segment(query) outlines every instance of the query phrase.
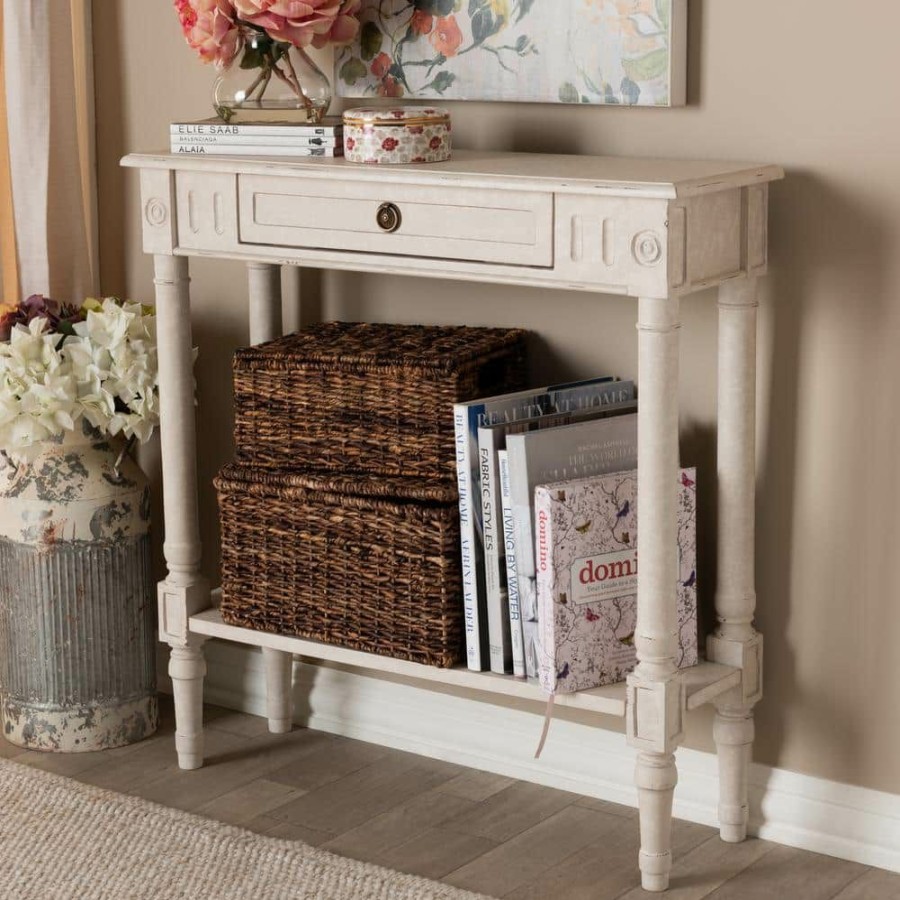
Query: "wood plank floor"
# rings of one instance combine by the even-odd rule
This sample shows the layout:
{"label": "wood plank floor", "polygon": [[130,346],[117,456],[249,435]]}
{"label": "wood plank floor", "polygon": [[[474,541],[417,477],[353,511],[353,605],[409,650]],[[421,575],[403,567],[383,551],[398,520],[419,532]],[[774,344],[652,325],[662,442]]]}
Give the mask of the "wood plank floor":
{"label": "wood plank floor", "polygon": [[[160,734],[140,744],[99,754],[55,755],[21,751],[0,739],[0,756],[264,833],[327,848],[339,854],[414,873],[496,897],[517,900],[634,900],[649,896],[640,890],[636,864],[639,839],[636,810],[374,745],[300,728],[285,736],[268,735],[264,719],[207,706],[207,766],[197,772],[180,772],[174,760],[172,703],[165,697]],[[723,845],[712,828],[676,820],[674,827],[675,863],[670,900],[900,900],[900,875],[753,839],[739,845]]]}

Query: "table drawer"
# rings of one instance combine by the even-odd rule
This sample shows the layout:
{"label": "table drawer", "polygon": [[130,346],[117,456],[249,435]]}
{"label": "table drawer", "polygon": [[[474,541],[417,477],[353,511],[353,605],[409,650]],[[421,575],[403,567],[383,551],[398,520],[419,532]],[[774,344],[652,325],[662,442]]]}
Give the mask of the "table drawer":
{"label": "table drawer", "polygon": [[240,243],[329,249],[545,267],[553,265],[553,194],[386,183],[342,182],[320,179],[243,175],[238,180]]}

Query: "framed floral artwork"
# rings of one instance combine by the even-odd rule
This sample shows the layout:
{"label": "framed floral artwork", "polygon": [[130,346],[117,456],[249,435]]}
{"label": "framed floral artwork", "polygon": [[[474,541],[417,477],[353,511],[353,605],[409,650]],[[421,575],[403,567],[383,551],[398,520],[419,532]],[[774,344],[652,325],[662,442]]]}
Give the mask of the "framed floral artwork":
{"label": "framed floral artwork", "polygon": [[339,96],[547,102],[667,107],[685,104],[687,0],[362,0],[360,32],[355,42],[339,50],[336,59],[335,80]]}

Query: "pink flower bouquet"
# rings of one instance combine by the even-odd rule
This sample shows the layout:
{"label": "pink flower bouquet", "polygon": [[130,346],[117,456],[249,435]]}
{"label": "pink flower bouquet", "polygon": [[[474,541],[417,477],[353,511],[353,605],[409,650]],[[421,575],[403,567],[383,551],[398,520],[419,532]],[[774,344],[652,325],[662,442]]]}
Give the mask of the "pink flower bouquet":
{"label": "pink flower bouquet", "polygon": [[[228,68],[240,54],[240,69],[259,71],[249,87],[242,92],[242,100],[260,102],[272,77],[284,83],[311,113],[313,103],[306,94],[291,57],[292,47],[313,67],[303,51],[310,46],[321,48],[331,44],[344,44],[353,40],[359,28],[358,15],[362,0],[173,0],[185,39],[205,63],[212,63],[219,69]],[[228,110],[217,109],[220,115],[228,121]]]}

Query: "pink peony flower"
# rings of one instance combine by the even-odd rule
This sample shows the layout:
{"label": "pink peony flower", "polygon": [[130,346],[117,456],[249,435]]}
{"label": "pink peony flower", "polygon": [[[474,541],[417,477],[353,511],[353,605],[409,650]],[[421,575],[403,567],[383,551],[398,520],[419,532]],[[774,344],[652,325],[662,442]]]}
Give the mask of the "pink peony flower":
{"label": "pink peony flower", "polygon": [[241,47],[241,32],[236,20],[234,7],[229,0],[173,0],[180,21],[185,39],[191,48],[195,50],[205,63],[213,62],[218,68],[226,67],[233,59]]}
{"label": "pink peony flower", "polygon": [[332,25],[327,33],[316,35],[313,40],[313,45],[318,48],[331,44],[341,45],[349,43],[355,38],[359,29],[358,14],[363,0],[342,0],[338,13],[335,17]]}
{"label": "pink peony flower", "polygon": [[240,19],[259,28],[263,28],[272,39],[281,42],[287,42],[302,48],[309,46],[323,47],[331,43],[347,43],[355,37],[359,27],[357,16],[362,0],[234,0],[234,7]]}

